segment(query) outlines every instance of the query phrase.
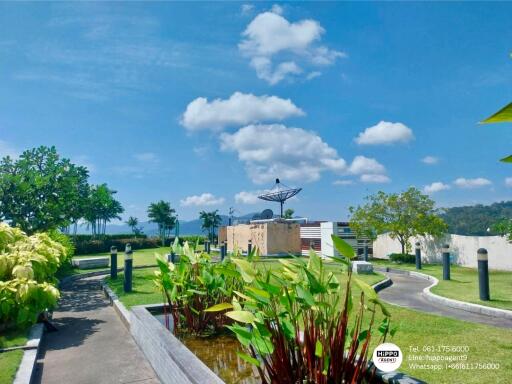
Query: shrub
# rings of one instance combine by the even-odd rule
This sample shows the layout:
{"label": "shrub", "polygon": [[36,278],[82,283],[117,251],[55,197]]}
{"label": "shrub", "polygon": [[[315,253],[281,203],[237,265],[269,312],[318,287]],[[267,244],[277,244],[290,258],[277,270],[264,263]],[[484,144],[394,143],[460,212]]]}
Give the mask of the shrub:
{"label": "shrub", "polygon": [[70,261],[75,252],[75,246],[72,240],[69,235],[67,235],[57,230],[52,230],[48,232],[48,235],[52,240],[57,242],[61,244],[66,250],[66,260],[62,260],[62,264],[66,261]]}
{"label": "shrub", "polygon": [[81,255],[95,253],[99,253],[110,252],[110,248],[113,246],[117,247],[118,251],[123,251],[127,243],[131,244],[133,250],[160,247],[160,240],[157,238],[135,238],[116,239],[101,239],[93,240],[75,241],[75,255]]}
{"label": "shrub", "polygon": [[67,249],[58,242],[52,240],[48,234],[38,233],[29,237],[18,228],[12,228],[4,223],[0,223],[0,328],[5,328],[12,325],[21,325],[35,322],[39,313],[52,307],[56,304],[59,297],[59,292],[55,286],[56,282],[55,273],[60,265],[68,258]]}
{"label": "shrub", "polygon": [[[126,234],[117,234],[95,235],[95,236],[88,234],[80,234],[73,236],[73,241],[76,242],[87,241],[89,240],[108,239],[112,240],[117,239],[131,239],[135,237],[134,233],[128,233]],[[140,234],[136,236],[139,238],[146,238],[149,237],[145,234]]]}
{"label": "shrub", "polygon": [[[183,332],[195,334],[219,333],[231,320],[222,315],[222,311],[230,308],[230,304],[223,304],[231,300],[234,291],[242,288],[242,280],[233,263],[226,259],[221,263],[213,263],[209,254],[202,252],[196,252],[194,247],[185,242],[184,246],[180,246],[177,238],[172,247],[175,254],[179,256],[179,260],[176,264],[170,263],[162,257],[157,257],[159,271],[155,272],[155,282],[158,290],[162,292],[164,299],[168,305],[168,309],[173,319],[173,333]],[[166,312],[166,324],[169,329],[168,319]]]}
{"label": "shrub", "polygon": [[415,263],[415,255],[398,253],[393,253],[389,255],[389,259],[393,262],[398,263]]}
{"label": "shrub", "polygon": [[[261,270],[245,259],[233,259],[245,283],[243,292],[237,292],[231,303],[232,310],[225,315],[238,323],[229,326],[248,353],[239,353],[240,357],[258,368],[263,383],[283,383],[287,384],[304,383],[360,383],[372,376],[367,367],[371,340],[377,335],[382,343],[386,340],[390,327],[390,315],[371,286],[351,275],[350,260],[355,257],[353,249],[339,238],[333,236],[333,242],[337,249],[344,257],[332,259],[346,265],[347,283],[342,285],[334,274],[326,269],[323,260],[312,251],[307,263],[301,260],[281,260],[282,270]],[[351,285],[353,280],[360,286],[359,307],[353,306]],[[383,312],[384,319],[379,326],[375,324],[377,307]]]}

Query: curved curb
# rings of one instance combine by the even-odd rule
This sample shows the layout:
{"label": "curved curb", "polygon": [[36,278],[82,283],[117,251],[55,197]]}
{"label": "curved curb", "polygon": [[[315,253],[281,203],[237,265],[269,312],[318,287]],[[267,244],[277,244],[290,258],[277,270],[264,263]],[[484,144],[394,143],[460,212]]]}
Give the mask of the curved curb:
{"label": "curved curb", "polygon": [[432,276],[422,273],[414,271],[405,271],[386,267],[384,271],[403,273],[432,282],[431,285],[423,289],[422,294],[425,298],[431,302],[445,306],[466,311],[467,312],[475,313],[490,317],[495,317],[508,319],[512,320],[512,311],[480,305],[448,298],[433,293],[429,290],[439,284],[439,280]]}
{"label": "curved curb", "polygon": [[392,279],[388,277],[387,278],[373,285],[372,284],[372,288],[376,291],[374,292],[378,292],[392,285],[393,283]]}

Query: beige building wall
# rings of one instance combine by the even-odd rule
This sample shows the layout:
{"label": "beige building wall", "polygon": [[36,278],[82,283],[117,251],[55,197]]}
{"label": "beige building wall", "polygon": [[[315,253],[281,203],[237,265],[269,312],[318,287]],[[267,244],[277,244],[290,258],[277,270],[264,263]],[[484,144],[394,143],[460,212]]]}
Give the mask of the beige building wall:
{"label": "beige building wall", "polygon": [[228,251],[233,251],[235,246],[246,253],[249,240],[252,241],[253,247],[257,247],[262,255],[269,255],[283,253],[301,253],[300,240],[300,225],[296,223],[290,223],[268,222],[270,223],[241,224],[234,226],[228,226],[226,231],[227,239]]}

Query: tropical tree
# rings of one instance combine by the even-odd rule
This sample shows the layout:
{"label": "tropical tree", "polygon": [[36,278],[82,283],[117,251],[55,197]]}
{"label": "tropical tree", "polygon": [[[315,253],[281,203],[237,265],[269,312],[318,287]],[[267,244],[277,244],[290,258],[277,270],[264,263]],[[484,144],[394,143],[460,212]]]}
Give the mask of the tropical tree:
{"label": "tropical tree", "polygon": [[23,152],[18,159],[14,160],[8,156],[3,158],[0,163],[0,219],[8,222],[13,226],[18,226],[28,234],[53,229],[66,227],[72,223],[76,223],[83,214],[83,210],[87,199],[88,183],[88,172],[85,167],[74,165],[69,159],[61,158],[54,147],[41,146]]}
{"label": "tropical tree", "polygon": [[422,194],[418,189],[412,187],[401,193],[387,194],[381,191],[374,195],[368,196],[364,205],[349,208],[351,214],[350,225],[357,234],[363,234],[372,238],[378,234],[389,233],[390,237],[400,242],[403,254],[410,250],[409,239],[414,236],[423,236],[430,235],[436,237],[441,235],[447,230],[447,224],[438,216],[439,212],[435,207],[435,202],[427,195]]}
{"label": "tropical tree", "polygon": [[284,219],[292,219],[295,212],[293,209],[289,208],[285,210],[283,216]]}
{"label": "tropical tree", "polygon": [[125,222],[131,229],[134,234],[135,238],[136,237],[143,233],[142,232],[143,227],[141,226],[139,226],[139,222],[137,218],[136,217],[130,216],[126,222]]}
{"label": "tropical tree", "polygon": [[117,201],[113,196],[118,192],[107,187],[107,184],[99,184],[101,185],[92,186],[89,191],[88,201],[86,207],[84,217],[91,229],[92,236],[101,235],[105,235],[106,231],[106,224],[114,219],[121,220],[120,214],[124,212],[124,209],[119,201]]}
{"label": "tropical tree", "polygon": [[203,211],[199,213],[200,218],[202,221],[202,226],[201,226],[203,230],[207,231],[210,242],[214,242],[216,235],[216,229],[222,224],[222,219],[217,210],[209,212]]}
{"label": "tropical tree", "polygon": [[176,221],[175,213],[175,209],[171,208],[171,204],[162,200],[155,203],[151,203],[148,208],[148,215],[149,221],[157,224],[158,228],[159,236],[162,242],[162,246],[165,246],[165,240],[170,234],[175,225]]}

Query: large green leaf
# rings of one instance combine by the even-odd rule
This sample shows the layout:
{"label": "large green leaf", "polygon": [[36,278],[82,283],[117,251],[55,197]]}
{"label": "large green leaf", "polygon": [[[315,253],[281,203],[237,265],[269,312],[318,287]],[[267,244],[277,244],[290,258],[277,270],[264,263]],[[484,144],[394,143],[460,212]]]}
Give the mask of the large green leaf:
{"label": "large green leaf", "polygon": [[225,314],[225,315],[236,321],[244,323],[252,323],[256,320],[254,316],[251,312],[247,311],[231,311],[226,313]]}
{"label": "large green leaf", "polygon": [[245,361],[250,364],[252,364],[258,367],[260,366],[260,361],[244,353],[238,351],[236,352],[239,357]]}
{"label": "large green leaf", "polygon": [[230,303],[221,303],[214,305],[204,310],[204,312],[217,312],[222,311],[228,309],[233,309],[233,305]]}
{"label": "large green leaf", "polygon": [[246,283],[252,283],[257,275],[257,271],[250,262],[246,261],[247,260],[233,258],[232,261],[236,264],[240,271],[243,279]]}
{"label": "large green leaf", "polygon": [[368,300],[374,301],[378,299],[377,293],[375,291],[370,285],[363,281],[357,278],[353,277],[353,278],[356,283],[364,293]]}
{"label": "large green leaf", "polygon": [[510,163],[512,163],[512,155],[510,155],[504,158],[500,159],[501,162]]}
{"label": "large green leaf", "polygon": [[333,234],[331,236],[334,246],[339,253],[344,256],[350,259],[352,259],[355,257],[355,253],[353,247],[339,237]]}
{"label": "large green leaf", "polygon": [[508,122],[512,122],[512,103],[509,103],[509,104],[491,116],[480,122],[483,123],[491,123]]}

